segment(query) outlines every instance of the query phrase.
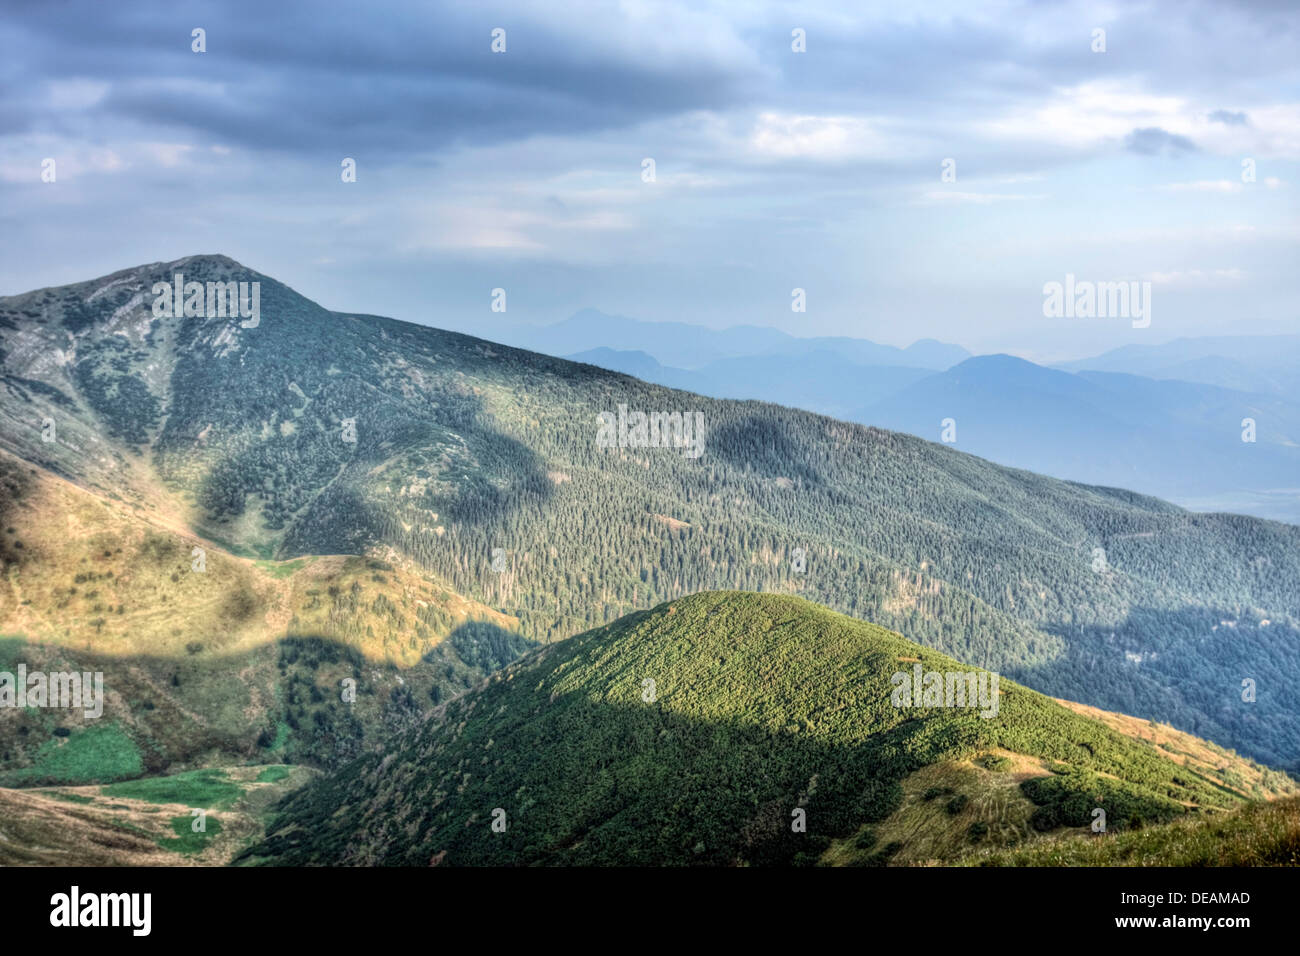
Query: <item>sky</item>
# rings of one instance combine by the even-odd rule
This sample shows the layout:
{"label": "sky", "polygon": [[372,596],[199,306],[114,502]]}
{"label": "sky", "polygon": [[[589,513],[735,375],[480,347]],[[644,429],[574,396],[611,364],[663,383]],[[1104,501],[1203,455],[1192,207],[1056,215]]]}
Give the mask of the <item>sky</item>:
{"label": "sky", "polygon": [[[5,1],[0,26],[0,295],[88,279],[139,264],[218,252],[285,283],[330,309],[380,314],[509,342],[513,328],[556,322],[586,307],[643,320],[774,326],[795,335],[848,335],[901,346],[926,337],[1047,362],[1193,335],[1297,333],[1300,320],[1300,6],[1292,2],[793,4],[752,2],[459,4],[246,2],[142,4]],[[1150,281],[1150,323],[1044,315],[1045,283]],[[505,289],[506,312],[491,311],[496,288]],[[793,289],[804,289],[805,312],[792,311]],[[343,160],[355,160],[355,182],[343,182]]]}

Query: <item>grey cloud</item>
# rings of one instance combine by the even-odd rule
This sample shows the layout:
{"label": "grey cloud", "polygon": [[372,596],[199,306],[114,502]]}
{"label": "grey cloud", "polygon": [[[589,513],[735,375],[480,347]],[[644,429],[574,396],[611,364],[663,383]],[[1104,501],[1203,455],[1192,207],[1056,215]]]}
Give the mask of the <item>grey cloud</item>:
{"label": "grey cloud", "polygon": [[[964,339],[975,325],[1022,346],[1042,325],[1014,318],[1023,289],[1074,266],[1113,269],[1091,243],[1071,240],[1070,220],[1123,235],[1199,203],[1206,223],[1223,215],[1215,193],[1133,196],[1111,183],[1134,173],[1131,154],[1185,156],[1188,180],[1225,175],[1160,113],[1139,121],[1118,150],[1088,123],[1079,90],[1095,86],[1111,119],[1110,94],[1160,98],[1204,112],[1223,102],[1210,119],[1225,124],[1295,100],[1296,15],[1281,5],[1251,7],[1168,0],[1113,8],[1101,25],[1083,2],[919,5],[901,10],[810,0],[791,8],[746,0],[584,6],[535,0],[455,5],[447,0],[388,0],[330,5],[289,0],[151,4],[7,1],[0,32],[0,220],[0,289],[15,291],[214,248],[288,281],[301,277],[323,303],[477,330],[487,319],[483,290],[509,284],[512,321],[556,320],[586,304],[649,318],[685,317],[718,324],[812,322],[823,332],[890,335],[905,314],[908,334]],[[1266,246],[1281,264],[1252,268],[1251,299],[1232,308],[1267,315],[1292,315],[1294,242]],[[1053,204],[918,204],[915,197],[939,184],[941,158],[957,158],[960,192],[1048,193]],[[1223,244],[1187,239],[1141,249],[1142,270],[1219,267]],[[756,132],[785,129],[790,116],[832,120],[807,151],[758,148]],[[58,186],[41,187],[35,173],[46,141],[78,158],[60,164]],[[1034,118],[1049,110],[1081,119],[1089,136],[1072,137]],[[809,285],[817,309],[792,320],[789,288]],[[358,159],[359,182],[344,189],[337,173],[343,155]],[[1218,302],[1192,301],[1189,314],[1211,324]],[[490,30],[507,28],[509,53],[490,53]],[[1109,52],[1091,53],[1090,29],[1105,25]],[[640,182],[642,157],[657,159],[658,185]],[[206,28],[208,53],[190,53],[190,29]],[[790,51],[791,27],[807,29],[807,53]],[[100,103],[77,97],[77,86],[108,88]],[[175,166],[157,160],[158,150],[184,149]],[[90,159],[105,153],[123,162],[110,172]],[[169,210],[143,229],[140,210]],[[975,274],[967,249],[987,250]],[[836,134],[855,147],[837,154]]]}
{"label": "grey cloud", "polygon": [[[1212,77],[1196,65],[1226,36],[1246,28],[1208,9],[1192,24],[1164,16],[1157,31],[1144,15],[1120,13],[1109,25],[1110,51],[1091,54],[1088,30],[1033,3],[1018,9],[1028,28],[1011,30],[1003,17],[973,12],[953,17],[851,18],[835,8],[789,11],[755,6],[735,28],[715,13],[667,4],[642,20],[615,7],[572,12],[539,4],[453,6],[408,0],[374,7],[237,0],[217,6],[186,0],[160,7],[72,0],[56,4],[29,4],[0,26],[0,47],[14,53],[0,68],[0,118],[8,132],[120,134],[124,124],[189,135],[190,140],[307,156],[368,148],[369,162],[461,145],[491,145],[541,135],[580,136],[700,111],[719,113],[755,108],[878,115],[907,121],[922,113],[941,135],[951,121],[999,113],[1048,89],[1116,77],[1153,77],[1183,93],[1213,81],[1221,98],[1236,96],[1236,73],[1254,85],[1261,68],[1292,61],[1278,27],[1249,35],[1250,63],[1233,59]],[[75,78],[107,81],[111,93],[91,113],[44,111],[29,94],[48,82]],[[789,33],[795,22],[808,30],[808,53],[792,54]],[[499,56],[489,51],[490,30],[505,26],[510,50]],[[190,29],[206,28],[208,53],[190,53]]]}
{"label": "grey cloud", "polygon": [[[10,85],[0,101],[7,129],[57,130],[61,122],[20,97],[44,81],[84,78],[109,81],[112,91],[96,109],[97,118],[186,130],[212,141],[276,151],[311,151],[360,140],[373,150],[435,150],[454,144],[487,144],[545,133],[580,134],[695,109],[724,109],[744,99],[756,76],[743,48],[683,35],[680,55],[637,54],[603,41],[597,23],[585,33],[555,17],[409,3],[386,7],[381,18],[359,5],[327,9],[305,4],[235,2],[215,8],[195,3],[148,9],[77,2],[29,7],[22,20],[0,27],[0,46],[26,52],[22,82]],[[507,27],[507,53],[490,52],[490,31],[499,24]],[[192,26],[207,30],[207,53],[190,51]]]}
{"label": "grey cloud", "polygon": [[1235,112],[1224,110],[1215,110],[1208,115],[1208,119],[1212,122],[1216,122],[1228,125],[1242,126],[1249,125],[1249,120],[1245,112]]}
{"label": "grey cloud", "polygon": [[1184,153],[1197,151],[1196,145],[1186,137],[1168,132],[1157,127],[1135,129],[1125,138],[1125,148],[1132,152],[1142,155],[1178,155]]}

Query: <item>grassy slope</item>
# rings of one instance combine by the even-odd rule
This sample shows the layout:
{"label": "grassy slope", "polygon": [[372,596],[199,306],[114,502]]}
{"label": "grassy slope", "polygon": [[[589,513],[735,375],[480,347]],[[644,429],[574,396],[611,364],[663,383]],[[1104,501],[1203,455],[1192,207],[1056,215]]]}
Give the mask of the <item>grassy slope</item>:
{"label": "grassy slope", "polygon": [[1229,814],[1181,819],[1131,832],[1098,836],[1075,836],[1044,840],[1021,849],[980,852],[961,858],[961,865],[990,866],[1160,866],[1191,867],[1300,866],[1300,798],[1293,797],[1265,803],[1251,803]]}
{"label": "grassy slope", "polygon": [[[20,790],[0,789],[0,866],[43,865],[118,866],[220,865],[263,833],[269,807],[285,793],[309,780],[314,772],[306,768],[248,767],[198,771],[124,784]],[[194,833],[192,809],[207,809],[204,833]],[[270,769],[284,772],[268,775]]]}
{"label": "grassy slope", "polygon": [[[313,715],[331,709],[356,718],[364,733],[387,734],[402,710],[391,699],[395,690],[410,695],[416,712],[432,707],[432,688],[448,697],[477,681],[494,662],[477,659],[475,626],[508,636],[517,621],[455,594],[412,566],[358,556],[311,556],[286,563],[238,558],[207,541],[146,520],[127,508],[0,454],[0,478],[10,485],[0,536],[0,669],[102,670],[107,698],[103,718],[87,721],[80,711],[0,710],[0,784],[105,781],[210,761],[273,756],[256,742],[262,733],[285,727],[278,754],[323,763],[328,755],[310,737],[322,732]],[[358,680],[358,702],[343,709],[339,683],[344,676]],[[206,549],[204,572],[192,571],[192,547]],[[301,726],[296,731],[284,723],[292,710]],[[52,735],[60,727],[73,732],[67,739]]]}
{"label": "grassy slope", "polygon": [[[1039,760],[1042,775],[1061,787],[1045,808],[1050,826],[1082,824],[1100,799],[1116,830],[1181,814],[1222,812],[1240,803],[1239,795],[1136,740],[1004,680],[998,716],[987,720],[965,709],[899,710],[890,704],[890,675],[919,658],[926,670],[971,669],[884,630],[790,597],[717,591],[688,597],[537,651],[444,708],[437,719],[289,797],[264,843],[244,858],[286,864],[691,864],[853,862],[880,853],[862,827],[887,821],[906,804],[907,778],[930,767],[1000,750]],[[792,810],[806,810],[807,833],[791,833]],[[655,681],[656,700],[645,701],[646,679]],[[844,852],[845,840],[864,843],[859,852]],[[505,832],[491,827],[504,810]],[[891,847],[880,863],[905,848]]]}
{"label": "grassy slope", "polygon": [[[9,499],[2,542],[6,576],[0,584],[0,629],[38,641],[123,657],[150,655],[181,657],[193,643],[231,655],[264,644],[272,635],[311,636],[348,642],[370,661],[410,668],[460,622],[482,619],[504,629],[516,628],[517,620],[455,594],[428,574],[408,565],[349,555],[309,556],[285,562],[257,561],[232,555],[213,542],[146,521],[51,474],[23,468],[22,463],[0,451],[0,477],[26,471],[23,492]],[[331,589],[349,597],[355,583],[366,592],[360,599],[336,601]],[[192,570],[192,549],[205,550],[203,573]]]}

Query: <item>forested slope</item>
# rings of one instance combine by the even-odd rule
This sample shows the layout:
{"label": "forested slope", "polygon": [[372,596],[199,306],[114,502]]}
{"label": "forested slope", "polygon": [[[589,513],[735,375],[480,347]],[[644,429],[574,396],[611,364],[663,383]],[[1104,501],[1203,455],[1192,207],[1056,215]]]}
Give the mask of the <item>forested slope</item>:
{"label": "forested slope", "polygon": [[[264,842],[247,851],[244,860],[289,865],[706,865],[818,863],[843,839],[873,851],[854,862],[886,862],[907,847],[902,839],[877,849],[867,829],[896,813],[904,801],[903,779],[925,768],[997,750],[1048,762],[1021,784],[1022,800],[1033,803],[1031,826],[1021,835],[1087,826],[1101,807],[1110,833],[1193,815],[1213,815],[1241,805],[1243,798],[1212,777],[1007,680],[973,706],[898,707],[897,672],[971,672],[965,665],[881,629],[789,596],[715,592],[688,596],[532,653],[444,707],[427,723],[286,798]],[[1264,778],[1275,793],[1295,792],[1291,781],[1276,772]],[[954,817],[966,808],[945,798]]]}
{"label": "forested slope", "polygon": [[[0,300],[4,379],[0,399],[0,441],[10,450],[127,506],[156,513],[241,555],[276,559],[388,549],[422,566],[457,592],[518,618],[523,635],[547,642],[692,591],[721,588],[795,592],[1055,695],[1160,720],[1288,767],[1300,760],[1300,528],[1240,517],[1194,514],[1130,492],[1077,485],[993,465],[942,445],[766,404],[706,399],[594,368],[390,319],[330,313],[278,283],[221,257],[197,257]],[[179,272],[196,281],[238,278],[261,281],[261,320],[255,329],[228,318],[153,318],[149,288]],[[622,406],[646,412],[701,412],[707,428],[704,454],[692,459],[671,448],[599,448],[596,417]],[[44,419],[58,423],[57,442],[41,441]],[[1241,699],[1245,679],[1255,682],[1256,700]],[[805,570],[792,568],[796,548],[806,550]]]}

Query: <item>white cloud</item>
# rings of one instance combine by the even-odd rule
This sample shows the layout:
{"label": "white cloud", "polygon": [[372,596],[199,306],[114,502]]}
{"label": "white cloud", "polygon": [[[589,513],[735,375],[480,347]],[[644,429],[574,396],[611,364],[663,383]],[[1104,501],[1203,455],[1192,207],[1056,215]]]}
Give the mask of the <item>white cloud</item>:
{"label": "white cloud", "polygon": [[1195,270],[1147,273],[1141,277],[1157,285],[1206,285],[1240,281],[1248,276],[1242,269],[1230,268],[1231,269]]}
{"label": "white cloud", "polygon": [[1014,141],[1051,143],[1085,151],[1121,142],[1135,129],[1157,128],[1173,135],[1190,139],[1200,150],[1217,155],[1253,156],[1292,159],[1300,158],[1300,104],[1288,103],[1266,105],[1248,104],[1245,110],[1251,117],[1250,125],[1235,126],[1212,122],[1200,105],[1180,96],[1151,94],[1134,90],[1130,81],[1101,80],[1051,90],[1029,106],[1021,106],[975,125],[975,132]]}
{"label": "white cloud", "polygon": [[766,112],[759,115],[749,141],[750,148],[763,157],[778,159],[840,160],[881,156],[885,154],[884,139],[868,120],[850,116],[801,115]]}
{"label": "white cloud", "polygon": [[1231,193],[1240,192],[1245,187],[1242,183],[1229,180],[1212,180],[1181,183],[1172,183],[1157,187],[1163,190],[1178,192],[1208,192]]}
{"label": "white cloud", "polygon": [[187,154],[196,148],[191,145],[180,143],[151,142],[139,144],[143,151],[159,165],[168,168],[182,165]]}
{"label": "white cloud", "polygon": [[1009,194],[965,192],[938,190],[933,190],[925,193],[921,199],[924,203],[978,204],[986,205],[1004,201],[1015,201],[1038,200],[1049,198],[1044,194]]}
{"label": "white cloud", "polygon": [[980,124],[977,128],[998,138],[1026,141],[1047,141],[1075,148],[1094,148],[1107,142],[1121,140],[1136,128],[1157,127],[1174,134],[1187,136],[1194,132],[1194,116],[1185,99],[1175,96],[1160,96],[1133,92],[1129,85],[1114,81],[1095,81],[1071,87],[1057,88],[1035,105],[1017,108],[1003,115]]}

